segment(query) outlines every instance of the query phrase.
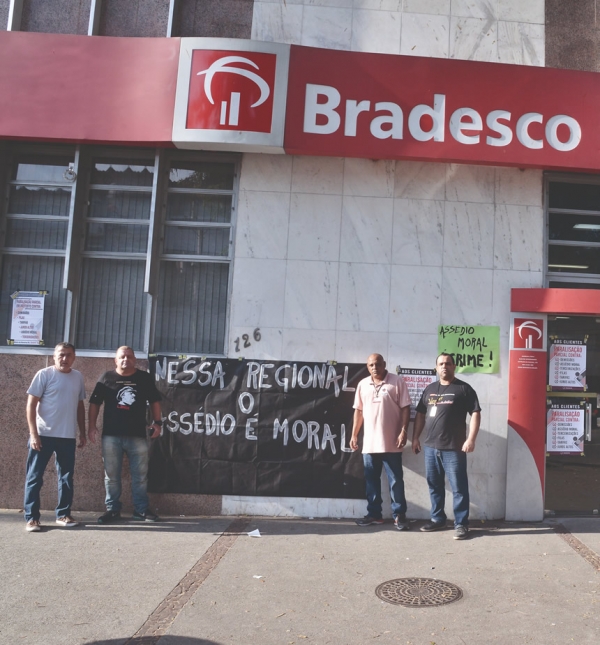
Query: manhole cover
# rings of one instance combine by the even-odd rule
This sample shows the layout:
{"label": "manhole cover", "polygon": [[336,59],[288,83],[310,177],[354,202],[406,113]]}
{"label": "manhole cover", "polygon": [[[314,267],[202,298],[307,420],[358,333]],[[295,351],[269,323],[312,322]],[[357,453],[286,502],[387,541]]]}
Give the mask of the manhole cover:
{"label": "manhole cover", "polygon": [[425,578],[402,578],[385,582],[378,586],[375,593],[381,599],[389,603],[411,607],[425,607],[438,606],[454,602],[462,598],[462,590],[457,586],[442,580]]}

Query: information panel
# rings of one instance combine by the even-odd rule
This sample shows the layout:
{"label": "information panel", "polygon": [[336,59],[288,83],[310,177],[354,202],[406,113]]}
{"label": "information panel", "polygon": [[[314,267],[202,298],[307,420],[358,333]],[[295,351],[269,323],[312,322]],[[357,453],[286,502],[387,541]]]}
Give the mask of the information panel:
{"label": "information panel", "polygon": [[585,413],[584,408],[577,404],[558,404],[554,403],[549,406],[547,416],[547,453],[562,454],[583,453],[584,449],[584,425]]}

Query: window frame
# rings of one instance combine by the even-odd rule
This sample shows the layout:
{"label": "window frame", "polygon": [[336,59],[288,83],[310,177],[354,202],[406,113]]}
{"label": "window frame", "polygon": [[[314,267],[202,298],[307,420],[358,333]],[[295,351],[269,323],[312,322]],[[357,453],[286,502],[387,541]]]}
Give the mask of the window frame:
{"label": "window frame", "polygon": [[564,288],[555,285],[564,283],[566,288],[573,288],[569,285],[576,284],[583,288],[587,285],[591,288],[600,289],[600,274],[586,274],[578,272],[554,271],[549,270],[549,252],[551,246],[593,247],[598,249],[600,254],[600,243],[575,241],[571,240],[557,241],[550,239],[550,213],[558,214],[593,215],[598,217],[598,221],[600,225],[600,211],[589,211],[578,209],[550,208],[550,183],[590,184],[600,186],[600,177],[593,175],[565,173],[544,173],[544,251],[543,255],[544,269],[544,286],[548,289],[553,282],[553,288]]}
{"label": "window frame", "polygon": [[[126,253],[127,258],[144,259],[144,293],[148,299],[143,333],[144,345],[142,350],[137,350],[136,355],[142,359],[162,350],[154,345],[154,337],[160,264],[164,261],[189,261],[205,263],[223,263],[229,266],[225,307],[225,322],[223,347],[220,353],[190,353],[189,356],[226,357],[230,321],[240,172],[242,156],[238,153],[227,153],[146,148],[6,142],[0,142],[0,181],[6,190],[0,212],[0,263],[4,254],[16,254],[18,250],[4,249],[9,191],[14,182],[10,178],[15,156],[26,154],[46,156],[69,155],[74,158],[73,169],[77,177],[72,183],[66,249],[52,253],[65,258],[63,278],[61,288],[66,290],[66,307],[63,339],[72,343],[76,334],[80,284],[83,258],[99,258],[124,257],[120,252],[96,251],[84,250],[87,225],[96,218],[88,218],[90,191],[98,187],[90,182],[92,163],[101,156],[112,160],[119,159],[144,158],[154,166],[153,186],[139,189],[151,195],[150,218],[135,223],[148,224],[148,241],[145,253]],[[229,254],[225,256],[163,254],[164,231],[169,224],[166,219],[168,191],[177,192],[231,195],[231,217],[228,223],[206,222],[188,223],[194,227],[229,228]],[[168,188],[170,163],[177,162],[229,163],[233,165],[233,190]],[[38,347],[0,345],[0,354],[19,354],[51,355],[54,348],[49,346]],[[116,348],[109,350],[77,348],[78,356],[101,357],[112,357]],[[45,250],[37,253],[35,249],[25,249],[29,255],[50,255]],[[125,224],[127,219],[116,223]]]}

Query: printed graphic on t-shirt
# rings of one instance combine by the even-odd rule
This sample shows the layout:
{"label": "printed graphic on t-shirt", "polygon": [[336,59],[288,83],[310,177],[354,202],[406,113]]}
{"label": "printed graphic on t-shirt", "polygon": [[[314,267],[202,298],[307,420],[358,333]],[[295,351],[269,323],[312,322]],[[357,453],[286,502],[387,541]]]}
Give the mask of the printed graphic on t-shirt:
{"label": "printed graphic on t-shirt", "polygon": [[128,409],[135,403],[136,399],[136,392],[134,388],[130,386],[126,386],[121,388],[117,394],[117,408],[122,409]]}

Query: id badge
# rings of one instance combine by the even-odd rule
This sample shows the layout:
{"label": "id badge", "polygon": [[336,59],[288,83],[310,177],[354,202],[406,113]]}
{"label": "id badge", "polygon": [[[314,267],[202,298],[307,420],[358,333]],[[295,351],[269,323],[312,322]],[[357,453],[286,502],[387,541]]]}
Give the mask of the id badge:
{"label": "id badge", "polygon": [[429,416],[431,417],[435,417],[437,412],[437,405],[433,405],[430,407]]}
{"label": "id badge", "polygon": [[380,395],[376,395],[372,400],[374,402],[381,402],[382,400],[382,399]]}

